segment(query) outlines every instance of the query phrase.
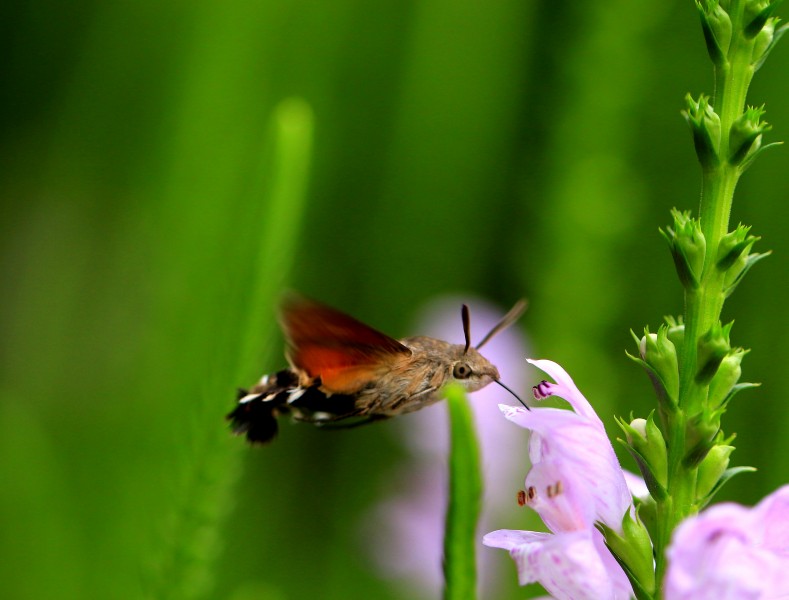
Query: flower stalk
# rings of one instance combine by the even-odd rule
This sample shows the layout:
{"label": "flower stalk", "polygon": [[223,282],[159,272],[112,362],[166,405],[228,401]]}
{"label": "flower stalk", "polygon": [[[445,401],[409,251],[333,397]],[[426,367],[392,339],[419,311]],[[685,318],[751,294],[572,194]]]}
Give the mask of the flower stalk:
{"label": "flower stalk", "polygon": [[720,432],[720,419],[731,391],[737,384],[744,350],[731,347],[729,339],[731,324],[723,326],[720,319],[724,302],[749,267],[763,256],[748,253],[756,239],[742,226],[729,233],[729,220],[734,193],[740,176],[763,149],[760,138],[770,127],[761,120],[763,108],[746,108],[746,95],[753,76],[786,27],[776,29],[777,19],[771,15],[777,4],[745,0],[699,0],[697,4],[710,57],[713,62],[716,88],[711,102],[703,95],[697,101],[689,97],[685,117],[692,129],[697,153],[702,169],[702,185],[698,219],[691,219],[687,213],[674,212],[674,227],[666,233],[684,289],[685,302],[683,343],[678,347],[679,393],[675,411],[661,405],[667,452],[666,495],[656,498],[656,530],[655,534],[656,580],[661,583],[666,569],[666,549],[676,526],[703,506],[726,471],[732,448]]}

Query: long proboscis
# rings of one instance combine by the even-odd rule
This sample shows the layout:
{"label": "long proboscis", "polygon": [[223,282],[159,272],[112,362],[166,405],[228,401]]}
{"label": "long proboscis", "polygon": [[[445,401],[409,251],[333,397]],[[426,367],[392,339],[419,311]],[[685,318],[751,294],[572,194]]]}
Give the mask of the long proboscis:
{"label": "long proboscis", "polygon": [[528,410],[530,410],[530,408],[514,391],[497,379],[492,380],[495,382],[506,390],[512,395]]}
{"label": "long proboscis", "polygon": [[519,299],[510,310],[484,337],[474,348],[478,350],[497,334],[510,326],[520,318],[520,317],[525,311],[528,305],[527,301],[524,299]]}

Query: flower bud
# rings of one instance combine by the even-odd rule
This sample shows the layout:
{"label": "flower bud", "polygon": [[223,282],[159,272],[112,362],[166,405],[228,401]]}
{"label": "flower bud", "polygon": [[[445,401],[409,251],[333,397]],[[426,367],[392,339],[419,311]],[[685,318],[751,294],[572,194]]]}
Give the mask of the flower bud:
{"label": "flower bud", "polygon": [[731,126],[729,140],[729,163],[733,165],[740,165],[758,152],[761,146],[762,134],[770,130],[771,126],[761,118],[765,112],[764,107],[748,107],[745,111]]}
{"label": "flower bud", "polygon": [[722,407],[727,400],[738,381],[741,375],[741,361],[747,351],[740,348],[730,352],[721,362],[715,375],[710,382],[709,387],[707,403],[710,408],[715,409]]}
{"label": "flower bud", "polygon": [[639,350],[642,360],[650,367],[649,374],[661,403],[669,402],[672,406],[676,406],[679,392],[679,378],[677,352],[675,346],[668,338],[668,326],[664,325],[658,328],[658,334],[651,334],[647,328],[639,343]]}
{"label": "flower bud", "polygon": [[[781,37],[787,30],[787,24],[779,25],[779,19],[775,17],[770,17],[765,20],[760,30],[756,33],[752,43],[752,51],[751,60],[752,68],[754,73],[759,70],[766,59]],[[752,22],[753,26],[760,24],[765,14],[772,11],[779,2],[773,2],[764,13]]]}
{"label": "flower bud", "polygon": [[665,318],[667,327],[667,337],[669,341],[673,343],[678,352],[680,352],[684,344],[684,326],[681,316],[677,318],[668,316]]}
{"label": "flower bud", "polygon": [[732,323],[723,326],[719,323],[714,325],[703,335],[698,339],[697,354],[697,369],[695,377],[696,384],[705,385],[710,382],[717,372],[720,364],[730,350],[729,334],[731,329]]}
{"label": "flower bud", "polygon": [[719,271],[723,272],[724,284],[724,292],[727,298],[734,291],[742,278],[752,265],[769,254],[750,254],[751,247],[761,238],[749,235],[750,227],[741,225],[724,236],[719,244],[716,266]]}
{"label": "flower bud", "polygon": [[715,438],[720,431],[720,419],[723,411],[705,411],[688,420],[686,427],[685,447],[686,451],[682,464],[689,469],[697,466],[704,460],[708,453],[716,444]]}
{"label": "flower bud", "polygon": [[635,518],[627,511],[622,520],[621,534],[602,524],[597,524],[605,538],[606,545],[621,564],[625,565],[631,581],[639,587],[651,597],[655,589],[655,579],[653,553],[650,535],[636,513]]}
{"label": "flower bud", "polygon": [[773,43],[775,34],[775,18],[768,18],[756,34],[753,41],[752,59],[752,63],[756,65],[761,63],[769,52]]}
{"label": "flower bud", "polygon": [[665,488],[667,484],[667,456],[666,445],[662,433],[655,423],[653,411],[646,419],[638,418],[633,420],[628,424],[619,419],[619,425],[625,434],[629,450],[636,460],[652,497],[658,499],[665,498],[666,494]]}
{"label": "flower bud", "polygon": [[703,269],[706,250],[706,241],[701,229],[699,221],[690,217],[689,211],[683,212],[672,209],[672,215],[674,220],[673,227],[667,227],[666,231],[659,230],[669,245],[678,275],[685,289],[696,289]]}
{"label": "flower bud", "polygon": [[719,157],[718,150],[720,145],[721,131],[720,119],[708,102],[709,98],[704,95],[700,95],[699,100],[695,102],[689,93],[686,97],[687,109],[682,113],[692,130],[697,156],[704,170],[716,167],[719,163]]}
{"label": "flower bud", "polygon": [[733,446],[721,444],[712,447],[699,465],[698,470],[696,486],[696,493],[698,498],[704,498],[711,493],[729,465],[729,457],[734,449]]}
{"label": "flower bud", "polygon": [[709,1],[701,2],[697,1],[697,5],[700,15],[703,32],[709,55],[713,63],[719,67],[725,64],[732,36],[732,24],[729,15],[720,5],[718,1]]}
{"label": "flower bud", "polygon": [[751,39],[760,32],[780,1],[776,2],[770,2],[770,0],[746,0],[743,12],[742,23],[744,23],[743,32],[746,39]]}
{"label": "flower bud", "polygon": [[634,502],[638,516],[650,534],[651,539],[655,539],[654,537],[657,533],[658,524],[657,513],[657,505],[655,501],[651,496],[646,496],[648,497],[636,499]]}
{"label": "flower bud", "polygon": [[754,243],[761,238],[748,235],[751,227],[740,224],[736,229],[728,233],[722,237],[719,243],[716,267],[721,271],[726,271],[730,269],[735,262],[739,260],[743,254],[747,254]]}
{"label": "flower bud", "polygon": [[[640,418],[636,418],[631,421],[629,425],[633,433],[638,437],[645,441],[647,439],[646,424],[647,423],[646,419]],[[628,435],[628,443],[632,443],[631,436]]]}

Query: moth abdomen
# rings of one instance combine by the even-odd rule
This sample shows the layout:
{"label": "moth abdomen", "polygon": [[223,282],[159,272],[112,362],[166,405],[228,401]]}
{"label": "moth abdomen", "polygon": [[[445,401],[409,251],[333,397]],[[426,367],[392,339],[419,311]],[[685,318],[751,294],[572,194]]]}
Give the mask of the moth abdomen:
{"label": "moth abdomen", "polygon": [[271,441],[276,437],[278,430],[277,418],[290,413],[297,420],[319,423],[332,421],[357,415],[355,397],[342,394],[328,394],[319,387],[321,383],[319,379],[309,386],[299,386],[299,375],[292,370],[286,369],[271,375],[264,375],[258,384],[248,391],[242,389],[238,390],[238,403],[234,410],[227,415],[233,433],[237,435],[245,435],[249,442],[263,444]]}
{"label": "moth abdomen", "polygon": [[287,404],[291,394],[297,386],[298,378],[296,374],[289,370],[283,370],[275,374],[263,376],[257,385],[248,391],[242,389],[238,390],[238,403],[233,411],[228,414],[226,418],[231,422],[231,429],[234,434],[245,435],[251,443],[265,443],[271,441],[276,435],[278,431],[277,417],[284,412],[288,412]]}
{"label": "moth abdomen", "polygon": [[278,429],[276,407],[270,402],[263,401],[261,396],[257,396],[247,401],[238,404],[234,410],[226,416],[231,422],[231,431],[237,435],[245,435],[250,443],[265,443],[270,441],[276,436]]}

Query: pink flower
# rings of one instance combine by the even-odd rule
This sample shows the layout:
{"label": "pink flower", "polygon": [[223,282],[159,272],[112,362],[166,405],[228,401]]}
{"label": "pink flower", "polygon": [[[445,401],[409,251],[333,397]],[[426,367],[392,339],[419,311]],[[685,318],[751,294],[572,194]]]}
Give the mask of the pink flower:
{"label": "pink flower", "polygon": [[573,411],[536,407],[529,411],[520,407],[500,405],[500,409],[508,419],[530,430],[529,457],[533,466],[526,478],[526,503],[538,513],[553,534],[511,530],[494,531],[483,538],[484,545],[507,549],[515,560],[521,585],[538,582],[558,600],[577,600],[581,599],[618,600],[632,597],[631,587],[622,569],[605,546],[602,535],[595,528],[595,522],[601,521],[613,530],[620,531],[622,519],[632,506],[632,500],[621,468],[599,418],[563,368],[549,360],[528,360],[550,375],[557,383],[542,382],[533,389],[538,400],[554,395],[569,401]]}
{"label": "pink flower", "polygon": [[722,599],[765,600],[789,597],[789,484],[779,489],[751,509],[734,503],[719,504],[683,521],[675,531],[668,552],[669,565],[665,583],[665,599],[670,600],[693,600]]}
{"label": "pink flower", "polygon": [[[555,395],[568,401],[574,411],[551,408],[535,408],[529,411],[520,407],[500,405],[500,409],[508,419],[532,432],[529,447],[529,457],[534,468],[527,477],[527,491],[535,478],[534,471],[546,468],[543,463],[551,464],[550,470],[558,470],[556,483],[562,483],[561,476],[572,480],[575,490],[567,490],[567,494],[575,494],[584,506],[574,505],[575,512],[563,516],[574,521],[580,520],[586,528],[591,528],[595,521],[601,521],[614,530],[621,531],[621,521],[633,502],[622,470],[601,421],[564,369],[556,363],[548,360],[527,360],[550,375],[557,383],[542,382],[534,388],[535,398],[540,399]],[[551,511],[540,508],[565,501],[555,494],[553,498],[538,498],[531,504],[553,531],[568,530],[558,524],[551,526]],[[535,492],[540,495],[542,488],[536,487]]]}

